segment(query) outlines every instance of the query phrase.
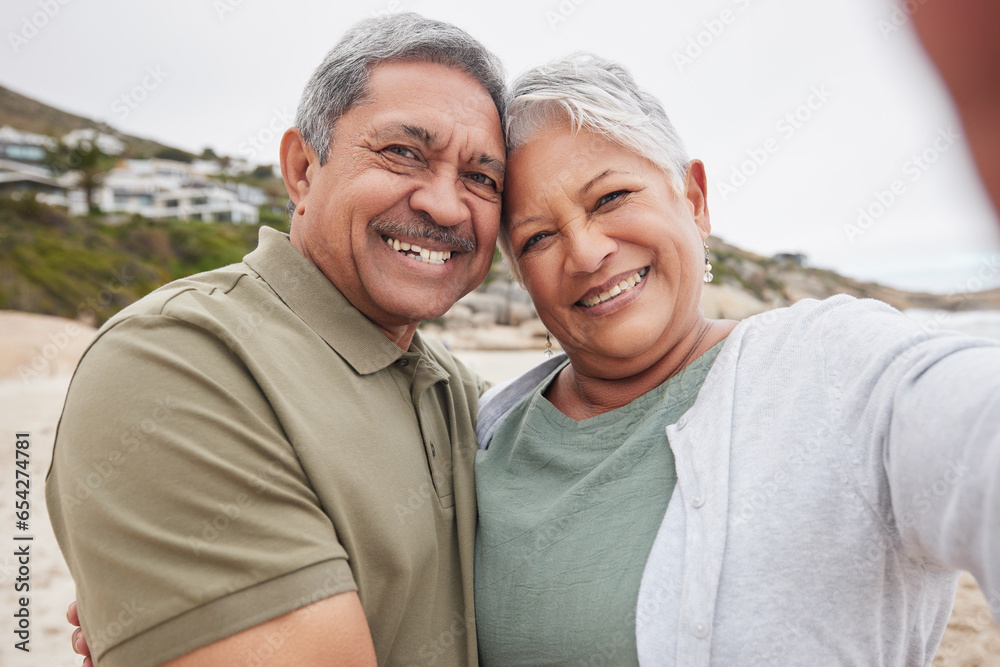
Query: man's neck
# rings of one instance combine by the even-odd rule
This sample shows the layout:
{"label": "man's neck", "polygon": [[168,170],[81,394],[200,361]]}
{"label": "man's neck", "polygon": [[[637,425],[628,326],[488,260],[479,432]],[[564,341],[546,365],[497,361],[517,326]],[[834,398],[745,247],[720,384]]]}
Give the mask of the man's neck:
{"label": "man's neck", "polygon": [[[386,326],[376,321],[367,313],[352,301],[352,304],[394,344],[405,351],[409,349],[414,335],[419,325],[419,321],[400,325]],[[290,235],[290,240],[293,247],[297,250],[309,261],[315,265],[319,266],[309,251],[305,246],[300,235],[296,233],[296,228],[293,223]],[[350,297],[327,276],[327,278],[350,302]]]}
{"label": "man's neck", "polygon": [[410,345],[420,323],[415,323],[402,327],[398,327],[386,328],[373,321],[373,323],[382,333],[386,335],[393,344],[405,351],[409,350]]}

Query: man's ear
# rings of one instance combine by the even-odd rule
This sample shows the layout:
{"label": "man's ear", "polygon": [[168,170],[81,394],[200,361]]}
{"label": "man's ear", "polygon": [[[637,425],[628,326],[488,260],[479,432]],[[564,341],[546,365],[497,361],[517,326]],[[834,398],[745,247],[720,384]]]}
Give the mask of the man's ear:
{"label": "man's ear", "polygon": [[292,127],[285,132],[282,138],[280,146],[280,166],[283,179],[290,198],[295,205],[295,213],[301,216],[305,209],[305,198],[308,193],[313,172],[311,167],[318,166],[318,157],[313,149],[304,140],[298,128]]}
{"label": "man's ear", "polygon": [[701,160],[694,159],[689,162],[685,179],[686,197],[691,208],[694,219],[700,231],[703,240],[709,236],[711,231],[711,224],[707,201],[707,176],[705,167]]}

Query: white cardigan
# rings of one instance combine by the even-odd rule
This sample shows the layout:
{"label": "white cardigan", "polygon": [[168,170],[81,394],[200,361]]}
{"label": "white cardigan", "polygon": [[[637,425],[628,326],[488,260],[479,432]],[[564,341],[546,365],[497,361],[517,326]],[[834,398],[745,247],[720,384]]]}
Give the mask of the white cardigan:
{"label": "white cardigan", "polygon": [[[676,460],[678,480],[645,569],[638,599],[636,629],[640,662],[645,665],[926,665],[932,661],[952,607],[958,568],[976,575],[996,617],[1000,619],[1000,343],[927,330],[880,302],[841,296],[822,301],[807,300],[742,321],[728,337],[693,406],[675,425],[664,425]],[[530,383],[525,380],[493,389],[482,400],[479,433],[485,447],[502,415]]]}

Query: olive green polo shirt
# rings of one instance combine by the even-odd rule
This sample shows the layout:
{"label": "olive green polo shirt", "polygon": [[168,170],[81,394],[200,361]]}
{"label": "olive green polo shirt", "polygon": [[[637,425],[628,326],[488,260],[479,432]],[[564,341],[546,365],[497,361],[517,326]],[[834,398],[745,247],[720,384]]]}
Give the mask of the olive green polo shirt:
{"label": "olive green polo shirt", "polygon": [[[55,532],[75,580],[84,628],[94,657],[106,667],[155,665],[337,593],[357,590],[369,624],[380,664],[476,664],[472,573],[476,510],[472,468],[476,447],[474,421],[483,382],[437,344],[416,335],[408,352],[397,348],[291,245],[286,235],[262,227],[259,247],[240,263],[166,285],[118,314],[103,327],[74,374],[58,430],[45,493]],[[269,654],[296,640],[290,633],[262,644],[244,663],[267,664]]]}

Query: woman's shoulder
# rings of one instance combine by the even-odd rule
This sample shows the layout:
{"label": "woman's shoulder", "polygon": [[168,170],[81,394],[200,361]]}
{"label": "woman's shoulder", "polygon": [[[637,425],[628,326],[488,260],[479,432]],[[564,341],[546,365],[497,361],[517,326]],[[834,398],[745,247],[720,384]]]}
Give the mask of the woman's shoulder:
{"label": "woman's shoulder", "polygon": [[486,450],[493,434],[505,415],[525,397],[530,394],[541,384],[569,361],[565,354],[560,354],[541,363],[517,377],[492,387],[480,397],[477,430],[480,448]]}

